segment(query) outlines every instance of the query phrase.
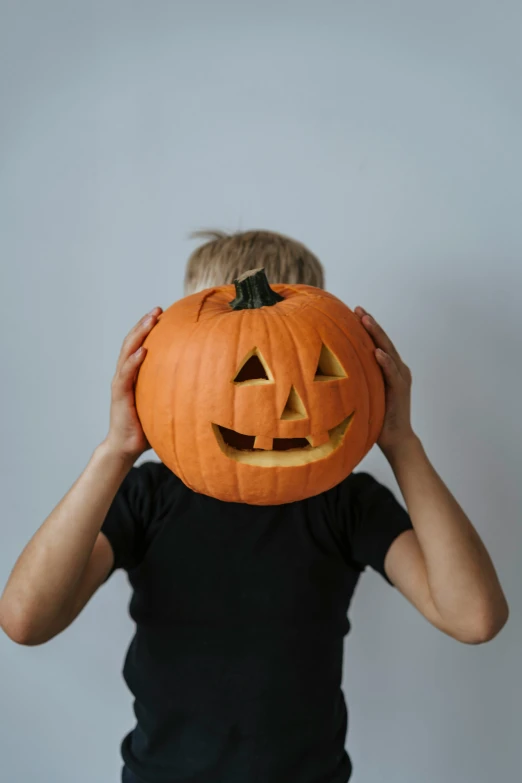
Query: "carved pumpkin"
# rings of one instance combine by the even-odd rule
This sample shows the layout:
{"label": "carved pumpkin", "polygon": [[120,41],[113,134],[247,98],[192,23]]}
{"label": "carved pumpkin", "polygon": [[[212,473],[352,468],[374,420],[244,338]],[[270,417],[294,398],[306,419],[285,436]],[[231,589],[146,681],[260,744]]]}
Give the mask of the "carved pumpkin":
{"label": "carved pumpkin", "polygon": [[213,288],[182,298],[163,312],[144,344],[148,349],[136,382],[136,406],[146,437],[161,460],[193,490],[227,501],[267,505],[287,503],[320,493],[343,480],[368,452],[380,433],[384,414],[384,385],[381,370],[375,358],[373,342],[353,312],[332,294],[311,286],[275,284],[270,288],[263,269],[247,273],[232,284]]}

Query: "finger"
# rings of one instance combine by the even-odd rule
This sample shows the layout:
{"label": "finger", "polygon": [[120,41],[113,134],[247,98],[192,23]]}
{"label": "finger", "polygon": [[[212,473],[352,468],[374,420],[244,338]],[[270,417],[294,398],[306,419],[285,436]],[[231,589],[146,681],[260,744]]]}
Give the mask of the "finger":
{"label": "finger", "polygon": [[156,323],[158,317],[162,311],[161,307],[156,307],[141,319],[131,330],[124,339],[117,365],[120,367],[129,357],[133,353],[140,347],[147,335]]}
{"label": "finger", "polygon": [[146,355],[147,350],[144,346],[140,346],[136,351],[132,353],[116,372],[113,381],[113,390],[118,394],[124,394],[132,389],[139,369]]}
{"label": "finger", "polygon": [[363,325],[367,328],[373,339],[377,347],[381,349],[392,357],[399,366],[402,361],[398,352],[394,345],[384,330],[369,314],[366,314],[362,320]]}
{"label": "finger", "polygon": [[362,318],[365,315],[367,315],[367,311],[362,307],[361,306],[357,306],[356,308],[355,306],[354,313],[356,314],[360,317]]}
{"label": "finger", "polygon": [[[135,325],[126,336],[123,342],[123,345],[128,345],[135,342],[136,336],[142,332],[144,326],[147,327],[158,318],[162,311],[162,307],[156,307],[148,313],[143,316]],[[134,347],[135,348],[129,352],[131,353],[139,347],[139,345]]]}
{"label": "finger", "polygon": [[376,357],[381,367],[386,380],[389,385],[395,385],[399,380],[401,376],[400,375],[399,368],[391,355],[381,349],[377,349],[375,352]]}

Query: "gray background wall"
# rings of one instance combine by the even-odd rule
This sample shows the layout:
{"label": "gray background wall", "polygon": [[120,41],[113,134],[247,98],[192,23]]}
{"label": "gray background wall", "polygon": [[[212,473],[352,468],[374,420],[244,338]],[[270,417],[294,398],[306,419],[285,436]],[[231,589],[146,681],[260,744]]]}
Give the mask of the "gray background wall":
{"label": "gray background wall", "polygon": [[[350,719],[347,747],[355,764],[354,783],[486,783],[519,780],[522,679],[520,675],[521,624],[520,415],[521,272],[522,5],[507,0],[320,2],[181,2],[1,0],[0,5],[1,97],[0,199],[2,374],[1,525],[0,575],[3,585],[22,547],[84,467],[108,424],[109,386],[122,338],[134,322],[157,303],[165,307],[180,296],[184,263],[194,244],[184,238],[193,227],[272,228],[300,238],[325,261],[328,286],[351,306],[362,304],[383,322],[414,372],[413,417],[430,457],[475,524],[492,555],[511,605],[510,623],[492,643],[478,647],[464,646],[436,631],[376,573],[365,572],[350,615],[354,628],[346,641],[345,682]],[[21,648],[0,635],[0,750],[3,778],[11,782],[87,783],[119,780],[119,740],[133,726],[130,697],[119,672],[134,628],[126,615],[130,587],[121,571],[103,588],[68,631],[41,648]],[[388,464],[374,449],[363,466],[396,490]]]}

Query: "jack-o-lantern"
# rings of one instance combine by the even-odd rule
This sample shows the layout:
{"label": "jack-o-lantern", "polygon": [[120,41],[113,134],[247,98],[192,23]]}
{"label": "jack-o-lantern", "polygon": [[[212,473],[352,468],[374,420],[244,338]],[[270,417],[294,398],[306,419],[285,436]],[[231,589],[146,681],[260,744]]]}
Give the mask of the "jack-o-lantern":
{"label": "jack-o-lantern", "polygon": [[147,439],[162,461],[193,490],[222,500],[260,505],[282,504],[318,494],[343,480],[366,454],[379,436],[384,414],[384,384],[371,339],[352,311],[334,295],[308,285],[269,284],[263,269],[243,274],[235,283],[208,289],[181,299],[164,311],[143,345],[148,349],[136,382],[137,411]]}

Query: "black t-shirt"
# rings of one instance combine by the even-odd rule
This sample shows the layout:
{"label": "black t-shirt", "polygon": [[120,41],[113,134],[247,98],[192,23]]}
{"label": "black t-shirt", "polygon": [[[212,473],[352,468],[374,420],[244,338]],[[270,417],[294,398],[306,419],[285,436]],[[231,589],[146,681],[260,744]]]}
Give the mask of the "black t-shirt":
{"label": "black t-shirt", "polygon": [[407,513],[390,491],[365,472],[355,473],[330,490],[308,499],[278,506],[258,506],[220,501],[190,490],[163,463],[149,461],[131,469],[117,493],[102,528],[115,553],[114,569],[125,568],[133,591],[129,609],[137,629],[126,656],[122,675],[133,695],[136,726],[122,741],[121,750],[125,765],[145,783],[347,783],[353,767],[344,747],[347,728],[347,710],[341,686],[344,637],[351,627],[346,614],[360,574],[368,564],[389,582],[384,570],[384,556],[395,537],[413,526]]}

